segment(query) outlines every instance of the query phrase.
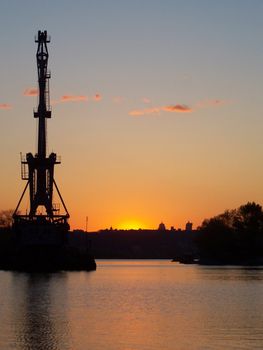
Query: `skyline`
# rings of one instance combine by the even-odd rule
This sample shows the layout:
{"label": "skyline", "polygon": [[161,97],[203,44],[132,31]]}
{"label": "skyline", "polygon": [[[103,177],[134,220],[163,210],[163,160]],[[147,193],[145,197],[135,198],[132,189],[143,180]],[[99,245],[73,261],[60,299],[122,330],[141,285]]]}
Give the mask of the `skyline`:
{"label": "skyline", "polygon": [[122,228],[157,228],[162,220],[167,227],[183,227],[189,219],[195,227],[201,224],[202,220],[250,201],[262,203],[263,194],[262,135],[263,125],[261,107],[263,47],[261,38],[263,2],[254,0],[249,4],[245,1],[199,1],[198,5],[193,1],[100,1],[79,1],[73,3],[66,1],[50,1],[2,2],[1,20],[1,76],[0,97],[2,180],[0,186],[0,209],[15,208],[24,186],[20,176],[19,153],[36,152],[36,132],[32,109],[37,105],[36,87],[37,83],[34,36],[40,30],[46,30],[51,36],[49,66],[51,72],[50,91],[53,117],[48,122],[48,149],[62,156],[62,164],[56,168],[55,176],[71,216],[71,228],[85,228],[87,215],[89,219],[88,231],[111,227]]}

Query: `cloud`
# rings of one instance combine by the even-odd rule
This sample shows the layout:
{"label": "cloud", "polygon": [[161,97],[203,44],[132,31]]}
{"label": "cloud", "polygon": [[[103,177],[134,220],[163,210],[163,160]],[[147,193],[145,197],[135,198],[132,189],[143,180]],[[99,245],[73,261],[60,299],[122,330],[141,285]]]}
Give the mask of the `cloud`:
{"label": "cloud", "polygon": [[177,104],[175,105],[170,105],[162,107],[162,111],[163,110],[167,112],[174,112],[183,113],[188,112],[188,113],[193,111],[194,110],[190,107],[186,105],[181,104]]}
{"label": "cloud", "polygon": [[225,105],[229,101],[217,99],[208,99],[206,100],[202,100],[198,102],[197,103],[195,107],[197,108],[201,108],[214,107]]}
{"label": "cloud", "polygon": [[102,100],[102,95],[98,93],[95,94],[95,95],[91,97],[84,95],[76,95],[66,94],[62,96],[58,99],[56,100],[52,100],[51,103],[53,105],[68,102],[86,102],[90,100],[92,100],[96,102],[98,102]]}
{"label": "cloud", "polygon": [[63,95],[60,99],[59,103],[60,102],[75,102],[84,101],[88,101],[88,97],[83,95]]}
{"label": "cloud", "polygon": [[92,98],[93,100],[97,102],[101,100],[102,98],[102,96],[98,93],[96,93]]}
{"label": "cloud", "polygon": [[143,99],[142,97],[142,102],[146,104],[149,104],[151,101],[149,98],[145,97]]}
{"label": "cloud", "polygon": [[161,110],[162,109],[158,107],[154,107],[154,108],[141,109],[133,110],[129,112],[129,115],[134,116],[141,116],[151,114],[159,114]]}
{"label": "cloud", "polygon": [[125,99],[121,96],[114,96],[112,99],[113,102],[117,104],[119,104],[123,102],[124,100]]}
{"label": "cloud", "polygon": [[64,95],[57,99],[52,99],[51,101],[51,105],[55,105],[68,102],[86,102],[88,101],[88,97],[83,95]]}
{"label": "cloud", "polygon": [[12,107],[12,105],[6,103],[2,103],[1,105],[0,103],[0,109],[5,110],[11,109]]}
{"label": "cloud", "polygon": [[[194,107],[190,107],[190,106],[184,104],[180,104],[168,105],[159,107],[147,108],[132,110],[129,113],[129,115],[134,116],[141,116],[155,114],[160,114],[161,111],[165,112],[174,113],[189,113],[193,112],[198,109],[206,108],[211,107],[216,107],[224,105],[230,101],[225,100],[215,99],[206,99],[208,100],[203,100],[196,103]],[[143,98],[143,102],[147,103],[147,99],[146,98],[145,102]]]}
{"label": "cloud", "polygon": [[193,109],[186,105],[181,104],[177,104],[175,105],[170,105],[166,106],[149,108],[139,109],[133,110],[129,112],[129,115],[134,116],[140,116],[154,114],[160,114],[161,111],[168,112],[184,113],[188,112],[188,113],[193,111]]}
{"label": "cloud", "polygon": [[24,90],[23,95],[26,96],[37,96],[38,94],[38,89],[34,88],[28,88]]}

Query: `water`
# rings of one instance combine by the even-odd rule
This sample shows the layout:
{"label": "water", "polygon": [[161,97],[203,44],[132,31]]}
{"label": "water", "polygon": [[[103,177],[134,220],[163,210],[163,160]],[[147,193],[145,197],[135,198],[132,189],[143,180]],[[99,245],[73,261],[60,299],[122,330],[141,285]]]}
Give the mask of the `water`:
{"label": "water", "polygon": [[65,349],[84,350],[127,350],[222,349],[263,349],[263,268],[227,267],[203,267],[191,265],[180,265],[169,261],[151,260],[140,261],[120,260],[99,260],[97,272],[65,272],[54,274],[40,275],[6,272],[0,271],[0,349],[9,350],[60,350]]}

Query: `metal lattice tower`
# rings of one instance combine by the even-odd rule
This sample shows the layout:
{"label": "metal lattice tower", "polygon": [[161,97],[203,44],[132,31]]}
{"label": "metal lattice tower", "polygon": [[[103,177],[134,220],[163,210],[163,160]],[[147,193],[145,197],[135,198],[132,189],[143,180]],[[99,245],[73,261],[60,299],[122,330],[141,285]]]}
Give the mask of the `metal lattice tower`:
{"label": "metal lattice tower", "polygon": [[[46,31],[38,31],[38,36],[34,39],[38,45],[36,54],[38,78],[39,94],[38,108],[34,113],[34,117],[38,119],[38,146],[36,155],[27,152],[26,157],[21,157],[21,166],[22,180],[28,180],[13,216],[16,224],[20,222],[38,221],[57,224],[67,224],[67,219],[70,217],[54,178],[54,168],[55,164],[61,164],[55,153],[51,153],[48,157],[46,148],[47,140],[47,119],[51,117],[49,89],[49,84],[50,74],[47,69],[49,55],[47,45],[50,41]],[[19,207],[28,187],[29,187],[30,209],[29,214],[23,215],[18,213]],[[64,210],[64,214],[60,214],[58,207],[53,204],[53,192],[54,186],[58,194]],[[44,215],[37,212],[39,206],[43,206],[47,212]]]}

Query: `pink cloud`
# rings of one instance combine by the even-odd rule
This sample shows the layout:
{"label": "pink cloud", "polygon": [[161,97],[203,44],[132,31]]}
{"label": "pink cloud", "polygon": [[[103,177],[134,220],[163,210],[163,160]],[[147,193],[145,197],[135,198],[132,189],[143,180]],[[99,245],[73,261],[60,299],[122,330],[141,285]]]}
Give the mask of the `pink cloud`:
{"label": "pink cloud", "polygon": [[38,94],[38,89],[34,88],[28,88],[24,90],[23,95],[26,96],[37,96]]}
{"label": "pink cloud", "polygon": [[159,113],[161,109],[158,107],[154,107],[156,108],[149,108],[133,110],[129,112],[129,115],[134,116],[139,116],[151,114],[157,114]]}
{"label": "pink cloud", "polygon": [[224,105],[229,101],[217,99],[206,99],[208,100],[202,100],[200,101],[196,104],[196,108],[200,108],[215,107]]}
{"label": "pink cloud", "polygon": [[64,95],[60,98],[60,102],[75,102],[84,101],[88,101],[88,97],[83,95]]}
{"label": "pink cloud", "polygon": [[174,105],[170,105],[166,106],[149,108],[139,109],[133,110],[129,112],[129,115],[134,116],[140,116],[154,114],[158,114],[162,111],[167,112],[173,112],[182,113],[191,112],[194,110],[190,107],[182,104],[178,104]]}
{"label": "pink cloud", "polygon": [[102,98],[102,96],[98,93],[96,93],[92,98],[93,100],[97,102],[101,100]]}
{"label": "pink cloud", "polygon": [[146,97],[145,96],[142,100],[143,103],[148,104],[152,101],[148,98]]}
{"label": "pink cloud", "polygon": [[124,100],[125,99],[121,96],[116,96],[112,98],[112,101],[117,104],[119,104],[123,102]]}
{"label": "pink cloud", "polygon": [[186,113],[186,112],[188,113],[193,111],[194,110],[190,107],[186,105],[181,104],[177,104],[175,105],[170,105],[162,107],[162,111],[163,110],[167,112],[171,112]]}
{"label": "pink cloud", "polygon": [[2,103],[1,105],[0,103],[0,109],[7,110],[12,108],[12,105],[6,103]]}

